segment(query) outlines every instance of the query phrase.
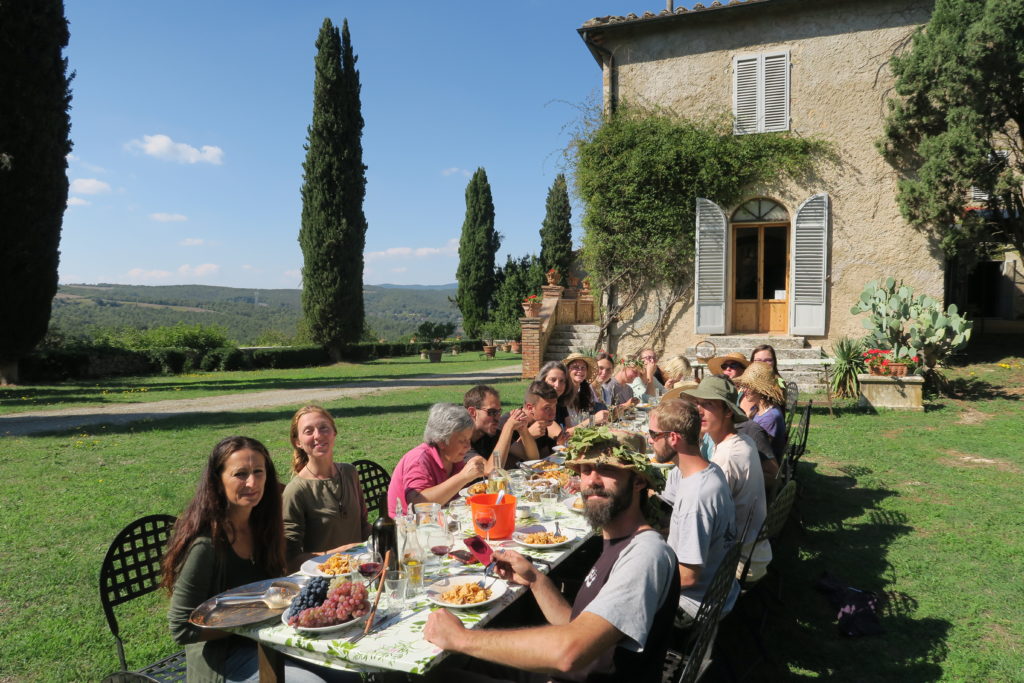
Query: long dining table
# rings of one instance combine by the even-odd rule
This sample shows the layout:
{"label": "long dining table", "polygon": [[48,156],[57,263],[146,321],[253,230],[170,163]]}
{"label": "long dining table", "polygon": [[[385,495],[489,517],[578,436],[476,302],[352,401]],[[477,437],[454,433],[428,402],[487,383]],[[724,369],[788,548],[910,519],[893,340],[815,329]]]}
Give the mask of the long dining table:
{"label": "long dining table", "polygon": [[[421,589],[414,595],[409,596],[397,622],[377,631],[376,627],[356,642],[351,641],[363,632],[363,623],[317,637],[304,634],[278,620],[230,630],[255,640],[259,643],[260,680],[271,683],[283,680],[283,655],[334,669],[364,673],[387,671],[423,674],[444,660],[447,654],[424,639],[423,632],[428,615],[437,607]],[[551,531],[557,519],[564,534],[574,536],[570,542],[551,548],[524,547],[511,539],[493,539],[490,545],[495,549],[514,549],[550,564],[537,563],[538,569],[549,573],[570,558],[594,533],[582,516],[563,501],[554,512],[553,518],[542,521],[536,517],[528,517],[517,522],[517,530],[538,531],[541,525]],[[525,587],[509,584],[508,589],[494,602],[478,608],[450,609],[469,629],[486,625],[504,612],[526,592]],[[470,573],[483,574],[480,563],[465,565],[446,557],[439,566],[425,568],[424,587],[447,577]],[[377,615],[374,624],[384,623],[395,613]]]}

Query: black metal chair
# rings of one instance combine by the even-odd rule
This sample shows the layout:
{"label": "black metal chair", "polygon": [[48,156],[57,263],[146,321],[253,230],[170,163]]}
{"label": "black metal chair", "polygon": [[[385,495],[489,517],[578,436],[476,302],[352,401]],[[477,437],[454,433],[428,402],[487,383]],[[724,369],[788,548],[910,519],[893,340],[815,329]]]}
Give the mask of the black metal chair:
{"label": "black metal chair", "polygon": [[387,515],[387,493],[391,479],[390,474],[381,465],[369,460],[361,459],[353,462],[358,474],[365,502],[369,510],[377,510],[378,515]]}
{"label": "black metal chair", "polygon": [[[774,498],[768,508],[765,520],[757,537],[757,543],[777,538],[781,532],[791,512],[796,497],[797,487],[796,481],[790,479]],[[739,580],[741,588],[745,590],[757,582],[747,582],[747,578],[751,557],[747,557],[744,568]]]}
{"label": "black metal chair", "polygon": [[786,381],[784,390],[785,400],[784,408],[786,429],[788,433],[795,415],[797,408],[799,396],[799,389],[797,383],[790,381]]}
{"label": "black metal chair", "polygon": [[809,427],[812,411],[813,400],[809,400],[803,410],[796,431],[791,437],[787,446],[787,454],[789,457],[789,466],[790,470],[789,477],[795,479],[798,462],[805,453]]}
{"label": "black metal chair", "polygon": [[662,680],[666,683],[692,683],[701,677],[710,663],[709,653],[712,648],[718,629],[721,613],[731,591],[741,553],[742,544],[738,538],[724,557],[707,589],[692,626],[687,629],[687,637],[683,651],[670,649],[667,654],[665,667]]}
{"label": "black metal chair", "polygon": [[170,515],[150,515],[133,521],[121,530],[111,543],[101,566],[99,585],[100,599],[110,630],[116,642],[119,661],[122,670],[107,677],[104,681],[184,681],[186,671],[185,654],[183,650],[137,671],[130,671],[125,659],[124,648],[114,607],[157,590],[161,579],[161,561],[176,518]]}

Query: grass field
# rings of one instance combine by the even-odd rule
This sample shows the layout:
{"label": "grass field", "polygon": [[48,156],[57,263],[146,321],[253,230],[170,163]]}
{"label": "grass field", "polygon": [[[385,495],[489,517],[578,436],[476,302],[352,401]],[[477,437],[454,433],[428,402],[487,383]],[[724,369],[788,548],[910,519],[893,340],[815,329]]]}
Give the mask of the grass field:
{"label": "grass field", "polygon": [[[807,452],[799,472],[801,530],[791,524],[775,554],[783,574],[783,604],[770,607],[767,641],[772,657],[754,672],[758,680],[917,681],[1019,681],[1024,667],[1024,582],[1024,514],[1019,493],[1024,483],[1024,413],[1021,409],[1024,360],[999,354],[951,372],[959,395],[931,402],[926,413],[863,413],[847,404],[837,406],[835,418],[816,402]],[[265,441],[281,474],[288,473],[287,422],[297,405],[270,409],[169,419],[35,437],[4,437],[0,446],[0,681],[97,680],[117,667],[116,653],[98,602],[98,568],[110,539],[128,520],[155,512],[178,514],[190,496],[209,449],[222,436],[240,433]],[[367,457],[391,469],[401,454],[418,443],[428,406],[439,400],[458,400],[463,387],[414,389],[327,404],[339,422],[338,456],[346,460]],[[849,640],[836,632],[833,610],[811,584],[825,570],[854,586],[890,596],[882,620],[886,635]],[[129,663],[137,666],[174,650],[165,621],[166,597],[157,593],[123,608]],[[339,383],[338,367],[281,376],[281,382],[320,386]],[[741,670],[755,650],[749,638],[722,638],[723,653]],[[207,391],[221,392],[232,377],[211,375],[204,379],[182,378],[186,384],[216,381]],[[519,401],[521,382],[501,384],[507,404]],[[81,404],[108,400],[80,386],[74,400]],[[279,388],[269,376],[246,379],[260,388]],[[351,371],[381,375],[388,371],[369,365]],[[158,378],[168,386],[177,378]]]}
{"label": "grass field", "polygon": [[321,387],[343,387],[351,383],[439,373],[455,373],[501,367],[521,362],[521,355],[498,352],[494,359],[485,359],[479,352],[467,352],[457,356],[443,355],[441,364],[433,364],[416,356],[383,359],[362,364],[340,363],[326,367],[274,370],[219,372],[201,372],[171,376],[122,377],[103,380],[79,380],[53,384],[0,387],[0,414],[120,403],[147,402],[276,389],[291,389]]}

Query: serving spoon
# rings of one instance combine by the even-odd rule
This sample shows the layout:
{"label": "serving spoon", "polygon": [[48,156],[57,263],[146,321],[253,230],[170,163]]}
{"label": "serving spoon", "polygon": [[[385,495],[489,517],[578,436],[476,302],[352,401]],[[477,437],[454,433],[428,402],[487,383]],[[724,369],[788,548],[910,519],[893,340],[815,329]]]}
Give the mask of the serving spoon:
{"label": "serving spoon", "polygon": [[289,606],[298,591],[297,587],[277,585],[272,585],[262,593],[245,593],[225,596],[216,598],[215,605],[235,605],[261,602],[271,609],[279,609]]}

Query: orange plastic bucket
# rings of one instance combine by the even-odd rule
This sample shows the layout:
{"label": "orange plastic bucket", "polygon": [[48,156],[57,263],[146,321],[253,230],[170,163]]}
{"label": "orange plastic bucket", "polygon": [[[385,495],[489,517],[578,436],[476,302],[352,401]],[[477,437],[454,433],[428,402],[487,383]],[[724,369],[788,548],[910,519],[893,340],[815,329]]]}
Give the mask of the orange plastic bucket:
{"label": "orange plastic bucket", "polygon": [[489,539],[501,539],[510,537],[515,528],[515,521],[517,500],[515,496],[505,495],[501,503],[497,505],[493,504],[499,494],[491,493],[474,495],[468,498],[474,523],[474,531],[483,538],[488,538],[488,532],[477,525],[476,520],[479,511],[493,509],[495,513],[496,523],[490,530]]}

